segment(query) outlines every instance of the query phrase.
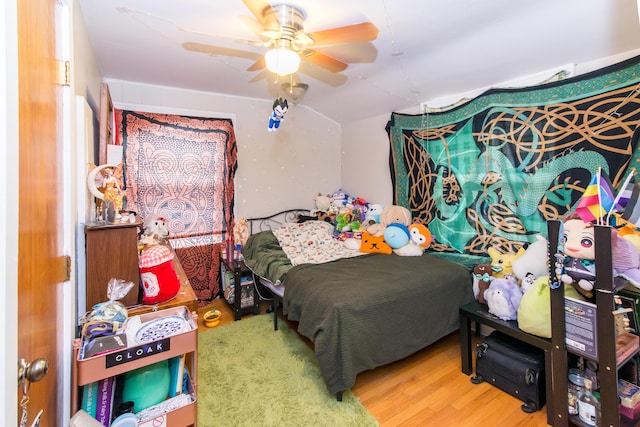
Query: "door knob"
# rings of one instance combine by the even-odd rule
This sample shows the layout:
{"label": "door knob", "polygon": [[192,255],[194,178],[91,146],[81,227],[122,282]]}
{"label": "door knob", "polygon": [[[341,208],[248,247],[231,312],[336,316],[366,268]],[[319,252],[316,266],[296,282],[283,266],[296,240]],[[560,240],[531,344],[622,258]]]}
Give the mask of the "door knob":
{"label": "door knob", "polygon": [[18,379],[19,383],[22,387],[23,394],[27,396],[28,387],[31,382],[37,382],[43,379],[46,375],[48,371],[48,361],[44,358],[38,358],[28,363],[22,358],[18,361]]}

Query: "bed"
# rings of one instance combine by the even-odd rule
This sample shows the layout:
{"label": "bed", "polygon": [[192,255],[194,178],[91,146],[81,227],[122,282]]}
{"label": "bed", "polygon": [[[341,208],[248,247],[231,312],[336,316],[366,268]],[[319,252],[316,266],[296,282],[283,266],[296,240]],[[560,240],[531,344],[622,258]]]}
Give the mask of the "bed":
{"label": "bed", "polygon": [[[365,254],[318,263],[292,262],[274,233],[279,228],[295,220],[302,211],[290,210],[268,217],[249,219],[251,235],[242,251],[246,264],[258,279],[274,293],[274,305],[276,309],[281,300],[284,315],[290,320],[296,322],[298,332],[311,340],[328,391],[340,399],[342,392],[354,386],[357,374],[404,358],[422,349],[459,328],[458,308],[474,299],[470,271],[462,265],[428,253],[418,257],[377,254]],[[277,323],[277,311],[273,320]]]}

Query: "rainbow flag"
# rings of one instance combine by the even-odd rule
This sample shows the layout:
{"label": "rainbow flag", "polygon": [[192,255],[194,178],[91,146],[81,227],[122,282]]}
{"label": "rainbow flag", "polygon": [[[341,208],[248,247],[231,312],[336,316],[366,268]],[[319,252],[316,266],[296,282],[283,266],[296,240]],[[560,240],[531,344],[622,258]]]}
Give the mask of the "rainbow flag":
{"label": "rainbow flag", "polygon": [[614,201],[615,197],[612,184],[607,174],[600,167],[592,177],[589,184],[585,190],[576,208],[576,212],[584,222],[598,221],[609,212],[614,209],[615,205]]}

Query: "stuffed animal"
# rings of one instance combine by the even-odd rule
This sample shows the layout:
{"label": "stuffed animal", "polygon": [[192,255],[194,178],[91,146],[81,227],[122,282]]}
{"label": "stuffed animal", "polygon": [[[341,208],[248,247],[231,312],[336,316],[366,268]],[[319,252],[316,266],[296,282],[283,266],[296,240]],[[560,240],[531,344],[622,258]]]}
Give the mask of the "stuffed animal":
{"label": "stuffed animal", "polygon": [[313,197],[314,202],[315,200],[316,210],[319,211],[325,212],[329,211],[331,204],[332,200],[331,196],[327,195],[322,195],[320,192],[318,195]]}
{"label": "stuffed animal", "polygon": [[383,205],[375,203],[373,203],[368,205],[367,210],[365,214],[365,221],[373,221],[373,223],[380,223],[380,217],[384,207]]}
{"label": "stuffed animal", "polygon": [[362,234],[361,244],[360,248],[360,252],[367,253],[376,253],[391,254],[393,249],[384,241],[384,236],[375,236],[371,235],[365,231]]}
{"label": "stuffed animal", "polygon": [[510,279],[500,278],[494,278],[491,282],[489,288],[485,291],[484,296],[487,302],[488,312],[503,320],[517,320],[517,313],[522,297],[522,293],[519,286],[516,281]]}
{"label": "stuffed animal", "polygon": [[[551,338],[551,311],[550,296],[549,275],[544,275],[536,279],[530,289],[522,296],[517,314],[518,327],[527,333],[546,338]],[[569,285],[564,285],[565,296],[575,299],[582,300],[586,300],[583,296],[577,292],[573,286]]]}
{"label": "stuffed animal", "polygon": [[487,303],[484,296],[484,292],[488,289],[490,285],[493,272],[490,264],[477,264],[473,269],[473,289],[474,295],[477,301],[483,304]]}
{"label": "stuffed animal", "polygon": [[348,194],[341,189],[339,189],[330,195],[331,201],[329,210],[330,212],[339,213],[346,207],[348,198],[349,198]]}
{"label": "stuffed animal", "polygon": [[432,240],[432,236],[430,231],[425,225],[415,222],[408,226],[409,229],[411,242],[415,245],[420,247],[423,251],[429,248],[431,244]]}
{"label": "stuffed animal", "polygon": [[143,226],[144,231],[144,235],[150,236],[154,236],[158,240],[162,240],[166,239],[169,235],[168,227],[166,218],[156,214],[148,216],[144,221]]}
{"label": "stuffed animal", "polygon": [[408,228],[406,225],[399,223],[390,223],[386,228],[383,234],[384,240],[393,250],[398,249],[403,247],[410,243],[410,233]]}
{"label": "stuffed animal", "polygon": [[287,100],[280,97],[274,100],[273,107],[273,111],[269,119],[268,131],[271,132],[275,131],[279,128],[280,122],[284,120],[284,116],[288,109],[288,104]]}
{"label": "stuffed animal", "polygon": [[[595,279],[595,241],[593,223],[584,221],[577,215],[571,214],[564,220],[562,237],[564,241],[563,249],[564,257],[564,271],[561,277],[562,282],[573,285],[583,295],[588,298],[592,298]],[[630,240],[620,237],[616,229],[612,228],[611,233],[612,243],[612,264],[614,277],[625,279],[635,286],[640,288],[640,256],[635,246]],[[617,284],[624,284],[622,280],[617,280]]]}
{"label": "stuffed animal", "polygon": [[239,244],[244,246],[249,237],[249,227],[246,218],[241,218],[235,223],[233,231],[234,239],[235,244]]}
{"label": "stuffed animal", "polygon": [[562,250],[564,254],[564,270],[560,278],[563,283],[573,285],[577,291],[587,298],[593,298],[593,291],[595,279],[595,241],[593,224],[590,222],[585,222],[576,214],[570,214],[563,223],[561,240],[563,241]]}
{"label": "stuffed animal", "polygon": [[397,205],[388,205],[381,211],[379,223],[369,226],[366,231],[373,235],[382,236],[387,226],[392,223],[399,223],[408,226],[411,224],[411,213],[407,208]]}
{"label": "stuffed animal", "polygon": [[[427,227],[421,224],[417,223],[410,224],[408,227],[403,224],[393,223],[388,226],[384,233],[385,240],[389,243],[396,255],[403,256],[421,256],[431,243],[431,234]],[[394,239],[394,244],[390,243],[388,239]],[[398,229],[402,231],[394,232]]]}
{"label": "stuffed animal", "polygon": [[524,293],[528,290],[537,278],[548,275],[547,257],[548,251],[548,246],[546,238],[541,235],[537,235],[536,240],[528,245],[523,254],[513,261],[512,268],[513,273],[520,282],[521,287]]}
{"label": "stuffed animal", "polygon": [[358,220],[354,219],[352,213],[348,210],[345,211],[335,216],[336,224],[336,232],[344,232],[355,231],[359,230],[360,226],[360,222]]}
{"label": "stuffed animal", "polygon": [[140,276],[143,293],[142,301],[146,304],[154,304],[167,301],[175,297],[179,291],[180,287],[180,281],[178,278],[173,265],[173,253],[169,248],[163,245],[155,245],[144,250],[140,256],[139,261]]}
{"label": "stuffed animal", "polygon": [[524,248],[520,248],[516,254],[510,253],[501,253],[493,247],[489,247],[487,251],[488,255],[492,258],[491,266],[494,273],[493,276],[496,278],[503,278],[509,275],[512,275],[513,273],[512,267],[513,263],[516,259],[524,254],[525,250]]}

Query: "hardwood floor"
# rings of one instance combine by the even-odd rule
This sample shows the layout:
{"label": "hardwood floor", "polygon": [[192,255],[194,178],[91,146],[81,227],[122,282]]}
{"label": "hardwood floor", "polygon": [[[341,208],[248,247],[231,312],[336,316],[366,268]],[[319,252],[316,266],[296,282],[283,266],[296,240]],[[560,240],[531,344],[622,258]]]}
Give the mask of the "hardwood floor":
{"label": "hardwood floor", "polygon": [[[532,414],[527,414],[521,410],[521,401],[486,383],[476,385],[472,384],[469,377],[461,372],[460,350],[458,333],[456,332],[406,359],[359,374],[352,390],[371,414],[378,420],[381,427],[412,426],[443,426],[470,427],[521,426],[532,427],[547,426],[546,417],[546,407]],[[214,308],[222,311],[221,327],[233,321],[233,311],[226,301],[218,299],[199,309],[199,331],[207,330],[202,321],[203,313]],[[261,313],[265,312],[268,304],[263,302],[261,306]]]}

